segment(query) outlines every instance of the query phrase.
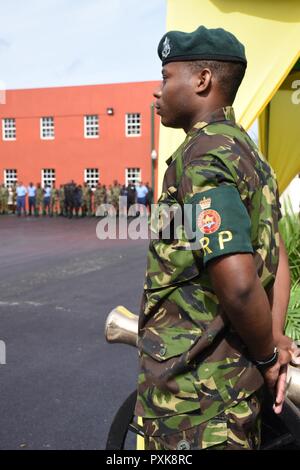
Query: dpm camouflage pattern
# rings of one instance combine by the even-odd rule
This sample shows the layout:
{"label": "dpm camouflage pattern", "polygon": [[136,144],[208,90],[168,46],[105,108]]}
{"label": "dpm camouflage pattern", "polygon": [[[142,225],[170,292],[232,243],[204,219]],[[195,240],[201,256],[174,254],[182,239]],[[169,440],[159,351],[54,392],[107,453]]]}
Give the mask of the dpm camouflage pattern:
{"label": "dpm camouflage pattern", "polygon": [[197,416],[189,415],[179,415],[170,418],[163,423],[153,420],[144,419],[144,428],[146,432],[145,443],[145,448],[148,450],[218,450],[252,450],[259,449],[260,443],[260,411],[261,407],[259,398],[254,394],[247,399],[240,402],[233,407],[227,409],[222,413],[208,421],[197,425]]}
{"label": "dpm camouflage pattern", "polygon": [[[185,233],[179,226],[175,230],[181,232],[181,237],[164,238],[162,234],[167,224],[171,227],[174,222],[172,216],[167,220],[162,217],[159,224],[151,227],[156,236],[150,242],[148,254],[146,277],[139,321],[139,344],[140,366],[136,415],[151,419],[160,418],[161,427],[165,420],[171,417],[181,419],[180,415],[197,413],[197,425],[212,419],[247,398],[262,386],[263,378],[248,356],[244,345],[228,323],[212,287],[205,264],[205,249],[192,249]],[[187,135],[185,141],[168,160],[159,205],[173,207],[191,202],[203,192],[213,195],[222,188],[230,186],[238,192],[249,219],[249,240],[260,280],[267,291],[273,284],[278,264],[279,246],[278,220],[280,213],[277,186],[274,173],[246,132],[235,123],[234,111],[230,106],[217,110],[204,121],[197,123]],[[226,253],[240,252],[235,246],[233,238]],[[232,199],[227,205],[234,213],[236,209],[236,199]],[[190,420],[181,420],[181,429],[190,427]],[[223,255],[221,250],[215,256]]]}

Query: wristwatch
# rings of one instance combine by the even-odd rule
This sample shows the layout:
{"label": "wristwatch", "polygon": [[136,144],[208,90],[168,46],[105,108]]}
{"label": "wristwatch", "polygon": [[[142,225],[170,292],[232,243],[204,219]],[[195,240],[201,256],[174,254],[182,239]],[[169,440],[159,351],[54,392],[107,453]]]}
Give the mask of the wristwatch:
{"label": "wristwatch", "polygon": [[268,358],[267,359],[262,361],[258,360],[253,360],[253,363],[257,366],[259,370],[263,372],[264,371],[276,364],[276,363],[278,359],[278,350],[275,346],[273,354]]}

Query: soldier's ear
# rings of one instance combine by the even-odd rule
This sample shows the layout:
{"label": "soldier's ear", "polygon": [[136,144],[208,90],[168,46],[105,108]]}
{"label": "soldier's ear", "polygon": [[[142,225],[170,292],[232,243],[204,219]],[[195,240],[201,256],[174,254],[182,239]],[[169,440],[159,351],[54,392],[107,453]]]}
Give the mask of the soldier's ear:
{"label": "soldier's ear", "polygon": [[211,70],[207,68],[203,68],[203,69],[198,72],[197,71],[196,91],[198,93],[202,93],[206,91],[207,91],[211,84],[212,76]]}

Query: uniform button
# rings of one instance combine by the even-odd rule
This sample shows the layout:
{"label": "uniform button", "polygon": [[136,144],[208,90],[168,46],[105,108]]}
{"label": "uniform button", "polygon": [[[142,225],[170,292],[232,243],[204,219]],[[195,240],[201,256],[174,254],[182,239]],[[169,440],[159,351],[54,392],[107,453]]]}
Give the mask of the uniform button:
{"label": "uniform button", "polygon": [[185,440],[180,440],[182,441],[178,442],[176,449],[179,450],[190,450],[190,444]]}
{"label": "uniform button", "polygon": [[162,357],[163,356],[166,354],[166,347],[162,346],[160,349],[159,353]]}
{"label": "uniform button", "polygon": [[208,341],[210,344],[213,340],[214,336],[212,334],[208,334],[207,339],[208,337]]}

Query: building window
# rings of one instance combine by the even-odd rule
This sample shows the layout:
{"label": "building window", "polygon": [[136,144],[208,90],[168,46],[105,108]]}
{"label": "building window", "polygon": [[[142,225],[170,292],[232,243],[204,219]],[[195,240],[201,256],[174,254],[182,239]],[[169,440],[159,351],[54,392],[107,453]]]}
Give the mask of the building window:
{"label": "building window", "polygon": [[16,123],[14,118],[4,118],[2,121],[2,132],[3,140],[16,140]]}
{"label": "building window", "polygon": [[91,189],[97,188],[96,187],[99,181],[99,172],[98,168],[89,168],[84,170],[84,182],[86,182]]}
{"label": "building window", "polygon": [[141,134],[141,114],[139,113],[127,113],[126,116],[126,126],[125,124],[126,130],[126,136],[140,136]]}
{"label": "building window", "polygon": [[127,168],[125,172],[125,182],[126,186],[130,183],[139,183],[141,180],[141,172],[140,168]]}
{"label": "building window", "polygon": [[4,172],[4,183],[6,187],[11,187],[15,184],[17,183],[17,170],[15,169],[5,169]]}
{"label": "building window", "polygon": [[42,187],[48,186],[52,187],[55,182],[56,177],[55,174],[55,169],[42,169]]}
{"label": "building window", "polygon": [[84,137],[87,138],[98,138],[99,136],[99,122],[98,115],[88,115],[84,116]]}
{"label": "building window", "polygon": [[41,123],[40,132],[41,139],[45,140],[54,139],[55,135],[54,128],[54,117],[42,117],[41,120],[40,125]]}

